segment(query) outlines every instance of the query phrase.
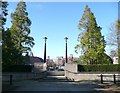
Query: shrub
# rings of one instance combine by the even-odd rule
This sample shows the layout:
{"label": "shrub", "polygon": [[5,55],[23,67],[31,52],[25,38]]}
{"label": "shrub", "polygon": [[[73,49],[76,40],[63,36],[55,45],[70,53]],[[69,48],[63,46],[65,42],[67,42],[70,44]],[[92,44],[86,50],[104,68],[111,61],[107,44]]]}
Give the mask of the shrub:
{"label": "shrub", "polygon": [[2,72],[31,72],[32,70],[32,66],[28,65],[4,65],[2,68]]}
{"label": "shrub", "polygon": [[120,70],[120,63],[119,65],[117,64],[95,64],[97,65],[93,64],[94,65],[90,64],[92,65],[78,65],[78,71],[83,72],[97,72],[95,71],[102,72],[119,72]]}

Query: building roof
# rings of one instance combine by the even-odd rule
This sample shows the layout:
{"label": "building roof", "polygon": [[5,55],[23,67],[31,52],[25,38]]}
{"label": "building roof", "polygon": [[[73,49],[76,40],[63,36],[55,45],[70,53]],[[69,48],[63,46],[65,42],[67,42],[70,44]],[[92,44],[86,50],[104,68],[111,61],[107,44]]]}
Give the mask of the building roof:
{"label": "building roof", "polygon": [[38,57],[34,57],[30,56],[30,62],[33,62],[31,63],[36,62],[44,62],[44,60],[42,58]]}

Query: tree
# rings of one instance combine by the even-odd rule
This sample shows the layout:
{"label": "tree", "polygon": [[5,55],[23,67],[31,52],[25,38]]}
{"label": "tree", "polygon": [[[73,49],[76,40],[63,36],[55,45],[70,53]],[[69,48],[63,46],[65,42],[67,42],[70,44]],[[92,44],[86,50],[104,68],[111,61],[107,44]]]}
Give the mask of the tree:
{"label": "tree", "polygon": [[19,49],[19,54],[27,53],[30,52],[32,47],[33,47],[34,43],[33,41],[34,41],[33,37],[29,36],[30,32],[30,28],[31,22],[29,18],[28,17],[28,12],[26,10],[26,3],[22,1],[18,3],[17,6],[17,7],[14,13],[11,14],[12,21],[12,25],[10,29],[11,36],[12,38],[13,43],[14,41],[14,46],[15,46],[18,51]]}
{"label": "tree", "polygon": [[[5,43],[4,42],[6,41],[4,41],[6,37],[5,36],[5,31],[4,27],[6,20],[6,16],[8,15],[8,11],[7,8],[8,4],[9,3],[0,1],[0,52],[1,52],[4,53],[5,47],[4,48]],[[2,57],[5,55],[1,55],[0,57]],[[5,60],[3,58],[2,62]],[[1,60],[2,58],[0,58]],[[1,54],[2,53],[0,53],[0,54]]]}
{"label": "tree", "polygon": [[119,19],[117,27],[118,29],[118,61],[120,65],[120,21]]}
{"label": "tree", "polygon": [[116,23],[115,27],[116,29],[116,35],[117,39],[118,51],[118,61],[120,65],[120,20],[117,20]]}
{"label": "tree", "polygon": [[3,39],[2,41],[2,35],[3,37],[4,39],[4,34],[5,30],[4,27],[6,20],[6,16],[8,15],[8,11],[7,8],[8,4],[9,3],[5,2],[0,1],[0,8],[1,6],[0,11],[1,11],[0,14],[0,48],[2,43]]}
{"label": "tree", "polygon": [[4,33],[4,35],[2,47],[2,58],[3,64],[2,64],[4,68],[5,65],[9,65],[13,64],[11,65],[16,64],[21,64],[19,63],[23,60],[20,58],[21,54],[19,53],[19,49],[18,51],[14,45],[14,42],[12,40],[11,34],[8,28]]}
{"label": "tree", "polygon": [[[117,54],[116,57],[118,54],[119,62],[120,64],[120,20],[118,20],[116,21],[110,26],[110,30],[108,38],[107,43],[109,46],[113,46],[114,47],[114,51],[118,52],[115,54]],[[113,50],[112,49],[112,51],[113,51]]]}
{"label": "tree", "polygon": [[31,24],[31,22],[29,18],[28,17],[28,13],[26,11],[26,6],[25,2],[19,2],[17,5],[16,11],[12,14],[11,13],[12,20],[12,24],[11,28],[6,30],[5,32],[4,30],[3,36],[2,49],[3,65],[6,65],[21,64],[23,60],[22,54],[25,52],[28,53],[28,51],[30,51],[32,46],[34,45],[34,41],[33,43],[34,39],[33,38],[29,36],[30,32],[30,28],[29,27]]}
{"label": "tree", "polygon": [[4,68],[4,65],[8,65],[18,62],[17,58],[18,59],[19,59],[20,62],[19,55],[17,52],[19,51],[15,49],[17,48],[14,47],[14,43],[13,43],[11,38],[11,34],[9,30],[10,29],[5,30],[4,27],[6,21],[6,17],[8,14],[8,10],[6,9],[8,5],[8,3],[6,2],[2,2],[0,1],[1,10],[0,19],[0,24],[1,22],[0,28],[1,30],[0,31],[2,31],[2,36],[1,40],[2,46],[2,65]]}
{"label": "tree", "polygon": [[[82,54],[83,52],[82,56],[83,55],[82,57],[84,58],[82,58],[84,61],[85,62],[88,64],[94,64],[98,63],[100,64],[107,61],[107,59],[103,56],[108,56],[104,53],[105,51],[105,45],[106,45],[105,43],[104,36],[101,35],[101,27],[96,25],[98,24],[97,23],[93,13],[91,11],[89,7],[88,6],[87,4],[83,14],[82,18],[80,19],[78,27],[80,31],[80,34],[78,36],[78,42],[79,40],[80,44],[76,45],[75,48],[78,53],[78,48],[82,48]],[[102,60],[103,59],[105,60]]]}
{"label": "tree", "polygon": [[[4,32],[5,31],[4,26],[6,21],[6,17],[9,14],[7,13],[7,9],[6,9],[8,5],[8,3],[7,2],[2,2],[2,1],[0,1],[0,6],[1,7],[0,10],[1,12],[0,12],[0,40],[2,40],[2,32]],[[3,31],[1,32],[1,31]]]}

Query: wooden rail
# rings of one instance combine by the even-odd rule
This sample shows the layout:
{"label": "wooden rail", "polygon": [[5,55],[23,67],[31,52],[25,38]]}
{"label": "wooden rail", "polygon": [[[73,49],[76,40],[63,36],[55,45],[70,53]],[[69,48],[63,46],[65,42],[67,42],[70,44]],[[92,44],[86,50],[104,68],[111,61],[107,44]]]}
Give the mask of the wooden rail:
{"label": "wooden rail", "polygon": [[120,75],[114,75],[116,74],[110,75],[105,75],[101,74],[100,76],[101,80],[101,84],[103,84],[103,78],[106,77],[113,77],[113,81],[115,85],[116,83],[116,77],[118,76],[119,78]]}
{"label": "wooden rail", "polygon": [[[40,73],[29,73],[29,77],[27,73],[26,74],[23,74],[21,75],[23,77],[23,79],[21,79],[19,77],[17,78],[18,73],[17,74],[14,74],[14,73],[13,74],[11,73],[11,74],[6,74],[1,76],[5,76],[6,78],[5,80],[2,80],[8,82],[11,85],[12,85],[14,80],[35,79],[37,78],[37,79],[40,79],[41,78],[41,79],[43,78],[46,77],[46,71]],[[6,79],[8,79],[6,80]],[[20,73],[21,74],[21,73]],[[24,76],[24,77],[23,77]]]}

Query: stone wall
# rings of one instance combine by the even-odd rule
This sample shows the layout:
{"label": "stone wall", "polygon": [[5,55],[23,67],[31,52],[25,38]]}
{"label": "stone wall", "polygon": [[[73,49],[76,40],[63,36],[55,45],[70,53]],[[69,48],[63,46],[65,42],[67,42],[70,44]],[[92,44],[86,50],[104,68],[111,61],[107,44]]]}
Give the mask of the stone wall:
{"label": "stone wall", "polygon": [[66,63],[65,66],[65,71],[69,71],[74,73],[78,73],[78,71],[77,64],[75,63]]}
{"label": "stone wall", "polygon": [[46,76],[46,72],[42,72],[40,73],[2,73],[2,81],[9,81],[10,79],[10,75],[12,75],[12,79],[13,81],[16,80],[21,80],[30,79],[43,78]]}
{"label": "stone wall", "polygon": [[71,80],[77,81],[86,80],[101,80],[101,74],[103,75],[103,80],[106,81],[113,81],[114,80],[113,75],[115,74],[116,75],[116,79],[117,81],[120,80],[120,74],[116,73],[109,73],[111,74],[103,73],[105,74],[101,73],[97,73],[96,74],[92,73],[86,73],[78,72],[77,69],[77,64],[73,63],[74,64],[70,63],[67,63],[65,69],[65,77]]}

